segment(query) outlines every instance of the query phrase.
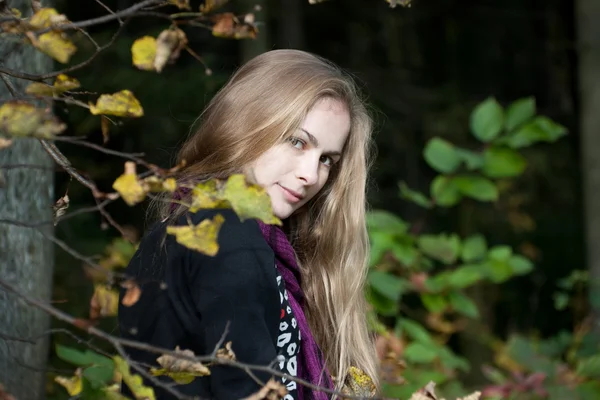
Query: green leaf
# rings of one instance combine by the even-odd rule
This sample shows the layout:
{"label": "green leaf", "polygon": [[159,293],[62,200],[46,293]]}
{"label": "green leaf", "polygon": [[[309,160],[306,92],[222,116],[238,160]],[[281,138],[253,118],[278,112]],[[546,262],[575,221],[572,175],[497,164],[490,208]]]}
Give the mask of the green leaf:
{"label": "green leaf", "polygon": [[566,293],[561,291],[554,293],[553,299],[554,301],[554,306],[556,310],[563,310],[568,306],[569,302],[569,295]]}
{"label": "green leaf", "polygon": [[456,291],[449,293],[449,298],[451,307],[457,312],[471,318],[479,318],[479,313],[477,307],[473,301],[467,296],[460,292]]}
{"label": "green leaf", "polygon": [[553,143],[567,134],[567,129],[563,126],[554,122],[547,117],[539,116],[519,128],[515,132],[507,137],[506,143],[513,148],[523,148],[539,142]]}
{"label": "green leaf", "polygon": [[425,281],[425,286],[428,290],[430,292],[434,293],[438,293],[444,291],[448,287],[449,283],[449,279],[451,275],[452,271],[447,270],[438,273],[434,275],[430,275]]}
{"label": "green leaf", "polygon": [[409,228],[409,224],[393,213],[383,210],[373,210],[368,213],[366,218],[367,226],[371,231],[376,231],[388,233],[396,235],[406,233]]}
{"label": "green leaf", "polygon": [[435,351],[430,348],[430,346],[417,342],[413,342],[408,345],[405,349],[403,353],[403,357],[409,362],[416,363],[430,363],[436,359],[437,355]]}
{"label": "green leaf", "polygon": [[115,367],[122,377],[123,381],[129,388],[136,399],[154,400],[156,399],[153,387],[145,386],[143,380],[141,376],[130,372],[129,364],[122,358],[118,356],[114,356]]}
{"label": "green leaf", "polygon": [[404,333],[411,339],[416,342],[419,342],[425,344],[429,344],[433,342],[431,335],[422,325],[415,321],[410,319],[403,318],[399,318],[396,325],[395,330],[398,334]]}
{"label": "green leaf", "polygon": [[369,234],[370,243],[369,266],[374,266],[378,264],[387,251],[394,247],[394,237],[386,232],[375,231],[371,231]]}
{"label": "green leaf", "polygon": [[510,246],[498,245],[500,246],[495,246],[490,249],[488,253],[488,257],[491,259],[500,260],[505,261],[509,259],[513,254],[512,248]]}
{"label": "green leaf", "polygon": [[431,182],[430,192],[432,197],[437,205],[444,207],[450,207],[456,205],[461,198],[461,195],[457,187],[452,178],[443,175],[439,175]]}
{"label": "green leaf", "polygon": [[513,276],[512,268],[511,267],[506,260],[502,260],[490,259],[485,263],[487,275],[491,281],[495,283],[499,283],[503,282],[507,280]]}
{"label": "green leaf", "polygon": [[506,147],[496,147],[494,146],[487,149],[484,153],[484,164],[482,170],[484,174],[491,178],[503,178],[514,177],[522,174],[526,167],[527,163],[524,157],[514,150]]}
{"label": "green leaf", "polygon": [[95,387],[99,387],[111,381],[113,377],[114,368],[114,364],[111,359],[96,353],[90,350],[80,351],[80,350],[56,344],[55,348],[56,354],[60,359],[70,363],[84,368],[83,374],[90,382]]}
{"label": "green leaf", "polygon": [[446,300],[442,295],[438,294],[431,294],[425,293],[420,296],[423,303],[428,310],[433,313],[439,313],[445,310],[448,304]]}
{"label": "green leaf", "polygon": [[446,264],[452,264],[457,260],[460,250],[461,243],[458,235],[454,234],[449,235],[445,234],[433,235],[425,234],[418,237],[418,245],[422,252],[433,259],[440,261]]}
{"label": "green leaf", "polygon": [[454,172],[459,167],[461,160],[453,144],[441,138],[435,137],[428,141],[424,150],[423,155],[427,163],[434,169],[439,172],[448,174]]}
{"label": "green leaf", "polygon": [[406,281],[386,272],[371,270],[368,276],[368,280],[373,289],[388,299],[394,301],[398,301],[405,290],[409,285]]}
{"label": "green leaf", "polygon": [[400,193],[401,197],[414,203],[422,207],[429,209],[433,207],[433,202],[422,193],[418,191],[411,189],[407,186],[405,182],[401,182],[399,186],[400,186]]}
{"label": "green leaf", "polygon": [[396,241],[392,248],[392,253],[398,261],[406,266],[412,266],[415,262],[419,254],[413,243],[408,241]]}
{"label": "green leaf", "polygon": [[383,316],[396,316],[398,312],[398,302],[391,300],[386,297],[382,295],[371,287],[368,288],[371,290],[367,290],[367,299],[370,305],[372,305],[377,313]]}
{"label": "green leaf", "polygon": [[482,167],[484,162],[483,156],[481,153],[475,152],[465,149],[460,148],[456,148],[457,153],[462,162],[464,162],[468,170],[476,170]]}
{"label": "green leaf", "polygon": [[462,195],[482,202],[495,201],[498,199],[499,195],[498,189],[494,183],[488,179],[481,176],[473,176],[463,175],[452,178],[457,189]]}
{"label": "green leaf", "polygon": [[528,259],[520,255],[512,255],[509,260],[510,265],[514,274],[519,275],[523,275],[528,273],[532,271],[534,267],[533,263]]}
{"label": "green leaf", "polygon": [[476,234],[469,237],[464,240],[462,248],[461,257],[463,261],[468,262],[476,261],[482,259],[485,255],[487,251],[487,244],[486,240],[484,236],[480,234]]}
{"label": "green leaf", "polygon": [[462,289],[470,286],[479,281],[483,278],[483,274],[481,270],[481,266],[477,265],[464,265],[451,272],[451,273],[448,279],[448,283],[452,288]]}
{"label": "green leaf", "polygon": [[511,131],[516,128],[523,124],[535,116],[536,108],[536,103],[534,97],[529,97],[521,99],[515,101],[507,108],[505,125],[507,130]]}
{"label": "green leaf", "polygon": [[500,134],[504,125],[504,111],[498,102],[493,98],[489,98],[475,107],[475,108],[471,114],[470,119],[470,125],[472,133],[476,138],[485,143],[491,142],[493,140]]}
{"label": "green leaf", "polygon": [[455,354],[446,346],[439,346],[438,349],[438,354],[442,363],[443,363],[445,367],[452,370],[457,369],[467,372],[471,369],[468,360]]}

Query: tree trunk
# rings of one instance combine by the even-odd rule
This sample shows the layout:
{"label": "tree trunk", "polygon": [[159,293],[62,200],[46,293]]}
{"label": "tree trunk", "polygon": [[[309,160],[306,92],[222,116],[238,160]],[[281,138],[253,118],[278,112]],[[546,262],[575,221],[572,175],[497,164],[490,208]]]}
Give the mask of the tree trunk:
{"label": "tree trunk", "polygon": [[587,264],[589,269],[591,284],[590,297],[592,308],[594,329],[600,336],[600,305],[598,300],[600,296],[600,182],[600,115],[598,111],[600,107],[600,26],[598,22],[600,17],[600,3],[596,0],[577,0],[576,5],[576,20],[579,55],[580,130],[584,199],[584,211],[586,227]]}
{"label": "tree trunk", "polygon": [[[47,359],[49,338],[44,334],[50,327],[49,315],[26,304],[0,289],[0,384],[17,399],[41,399],[45,397],[45,368]],[[4,182],[0,184],[0,219],[29,223],[52,220],[53,182],[53,163],[36,139],[14,140],[11,147],[0,150],[0,171],[4,176]],[[50,301],[53,269],[53,245],[41,235],[40,230],[49,235],[53,233],[53,225],[45,225],[37,229],[20,227],[7,223],[0,223],[0,277],[36,299],[46,302]],[[30,47],[10,38],[3,38],[0,42],[0,64],[13,70],[35,74],[49,71],[52,66],[51,59]],[[11,98],[10,86],[21,94],[28,82],[4,75],[0,81],[0,98],[2,103]],[[17,8],[27,15],[31,13],[31,1],[13,0],[8,2],[9,8]],[[19,168],[3,170],[1,165],[25,164],[40,166],[45,169]],[[29,339],[36,342],[15,341],[10,338]]]}

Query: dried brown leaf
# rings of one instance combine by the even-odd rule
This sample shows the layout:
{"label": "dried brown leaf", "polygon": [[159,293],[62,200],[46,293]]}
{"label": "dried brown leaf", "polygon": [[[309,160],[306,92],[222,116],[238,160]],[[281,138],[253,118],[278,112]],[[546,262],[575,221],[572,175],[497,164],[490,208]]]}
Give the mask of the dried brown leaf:
{"label": "dried brown leaf", "polygon": [[285,397],[288,392],[286,388],[282,383],[271,378],[266,385],[262,387],[259,391],[242,400],[279,400]]}
{"label": "dried brown leaf", "polygon": [[214,23],[212,31],[213,35],[217,37],[235,39],[252,39],[256,38],[258,31],[257,27],[253,24],[240,21],[233,13],[227,12],[216,14],[211,18]]}
{"label": "dried brown leaf", "polygon": [[153,64],[155,70],[160,73],[167,63],[173,63],[179,56],[183,47],[184,49],[188,42],[186,35],[181,29],[176,28],[174,29],[166,29],[160,33],[156,40],[156,53]]}
{"label": "dried brown leaf", "polygon": [[101,115],[101,130],[103,138],[103,144],[105,144],[109,141],[110,137],[110,126],[111,122],[109,118],[104,115]]}
{"label": "dried brown leaf", "polygon": [[69,206],[70,202],[70,200],[68,194],[65,194],[65,195],[58,199],[54,205],[53,204],[54,223],[55,227],[57,223],[57,219],[64,215]]}
{"label": "dried brown leaf", "polygon": [[168,2],[176,6],[180,9],[191,10],[190,3],[189,5],[189,0],[168,0]]}
{"label": "dried brown leaf", "polygon": [[[185,372],[197,374],[200,376],[210,375],[210,371],[205,365],[198,361],[193,361],[166,354],[164,354],[157,358],[157,362],[166,370],[170,372]],[[195,357],[194,352],[188,349],[182,350],[177,345],[175,352],[182,355],[190,357]]]}
{"label": "dried brown leaf", "polygon": [[133,279],[129,279],[121,283],[121,286],[127,290],[123,298],[121,303],[125,306],[129,307],[133,305],[138,302],[141,295],[141,289]]}
{"label": "dried brown leaf", "polygon": [[218,358],[235,361],[236,360],[236,356],[232,349],[232,342],[230,341],[225,344],[225,348],[218,349],[216,355],[217,359]]}

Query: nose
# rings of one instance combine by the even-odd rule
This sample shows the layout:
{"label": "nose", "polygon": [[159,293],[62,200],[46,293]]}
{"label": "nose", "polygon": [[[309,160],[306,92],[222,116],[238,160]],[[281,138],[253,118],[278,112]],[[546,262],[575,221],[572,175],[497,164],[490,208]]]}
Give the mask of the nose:
{"label": "nose", "polygon": [[316,184],[318,182],[319,164],[319,157],[315,156],[310,156],[307,154],[300,162],[297,167],[296,175],[304,184],[308,186]]}

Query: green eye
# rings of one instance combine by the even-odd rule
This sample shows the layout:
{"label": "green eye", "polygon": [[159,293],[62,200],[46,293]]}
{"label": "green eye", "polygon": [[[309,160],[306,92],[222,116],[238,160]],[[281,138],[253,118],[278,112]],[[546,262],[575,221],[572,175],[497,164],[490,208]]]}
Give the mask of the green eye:
{"label": "green eye", "polygon": [[299,149],[303,149],[305,144],[305,142],[300,139],[296,137],[293,137],[289,139],[293,147]]}

